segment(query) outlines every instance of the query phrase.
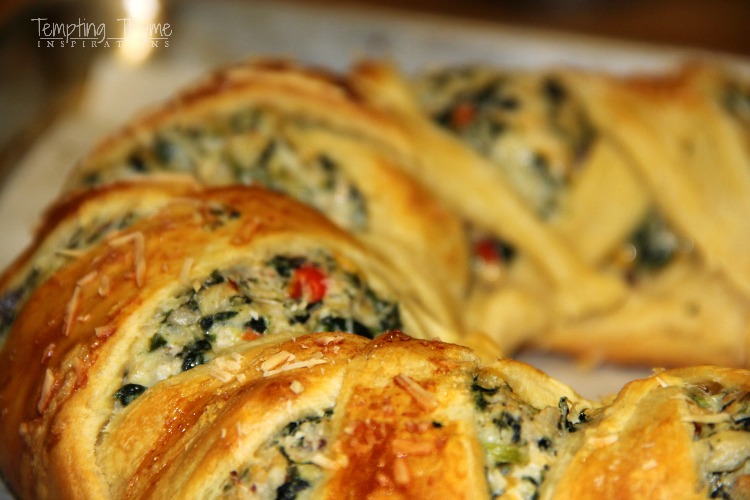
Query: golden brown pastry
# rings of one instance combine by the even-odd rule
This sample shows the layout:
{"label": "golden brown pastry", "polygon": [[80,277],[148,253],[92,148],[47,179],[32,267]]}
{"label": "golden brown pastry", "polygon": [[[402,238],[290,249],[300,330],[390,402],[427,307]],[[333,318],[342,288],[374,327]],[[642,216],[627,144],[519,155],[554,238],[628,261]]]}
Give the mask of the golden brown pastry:
{"label": "golden brown pastry", "polygon": [[0,276],[0,345],[12,325],[19,310],[34,290],[57,270],[72,261],[116,232],[124,230],[137,221],[162,208],[176,197],[192,194],[199,189],[197,183],[187,176],[166,175],[152,177],[146,182],[135,182],[110,186],[97,190],[95,197],[86,192],[63,196],[48,207],[39,227],[35,231],[36,237],[26,250]]}
{"label": "golden brown pastry", "polygon": [[671,74],[627,78],[570,71],[566,76],[572,89],[581,96],[603,139],[615,145],[621,156],[628,159],[632,174],[638,178],[650,204],[646,217],[635,228],[630,238],[609,254],[602,264],[632,281],[626,302],[609,317],[593,317],[579,324],[565,324],[558,327],[549,345],[560,345],[575,337],[583,343],[606,335],[614,341],[606,349],[584,348],[591,355],[617,359],[619,350],[629,357],[659,363],[656,351],[670,352],[669,364],[716,363],[746,367],[750,325],[747,268],[750,263],[742,250],[748,237],[745,214],[750,212],[750,150],[746,150],[738,113],[742,108],[741,91],[733,92],[733,77],[717,68],[687,66]]}
{"label": "golden brown pastry", "polygon": [[283,61],[259,60],[224,68],[178,93],[173,99],[131,121],[123,130],[107,138],[77,165],[67,182],[67,190],[83,189],[121,179],[139,178],[165,172],[189,174],[205,185],[260,185],[291,196],[315,208],[401,268],[403,275],[421,276],[412,284],[443,302],[440,320],[455,322],[460,316],[458,304],[468,289],[468,261],[462,221],[410,177],[404,163],[415,161],[400,154],[391,144],[378,140],[377,130],[390,127],[389,117],[372,109],[349,81],[339,75]]}
{"label": "golden brown pastry", "polygon": [[483,367],[470,349],[436,341],[417,340],[394,331],[371,340],[350,334],[324,332],[293,337],[282,333],[239,344],[204,363],[128,395],[118,388],[124,349],[109,348],[122,336],[149,335],[134,324],[130,332],[118,331],[95,347],[79,336],[79,357],[65,360],[52,357],[14,387],[29,392],[19,437],[7,427],[15,421],[16,409],[7,412],[2,422],[3,449],[17,459],[3,462],[3,473],[21,497],[88,498],[176,497],[229,498],[522,498],[743,498],[750,472],[750,438],[747,427],[750,388],[746,371],[706,367],[663,372],[628,385],[610,404],[590,402],[530,366],[506,359]]}
{"label": "golden brown pastry", "polygon": [[[233,186],[203,190],[190,183],[180,187],[139,182],[89,190],[58,206],[40,234],[32,266],[38,268],[39,284],[19,302],[1,355],[6,365],[1,381],[3,467],[34,448],[38,438],[31,430],[35,419],[56,418],[68,398],[93,391],[81,411],[102,419],[101,408],[111,408],[117,402],[123,406],[149,387],[231,352],[238,345],[276,333],[295,334],[318,331],[346,331],[369,337],[394,328],[403,328],[416,336],[429,337],[452,335],[450,325],[437,323],[430,303],[392,268],[316,212],[286,197],[257,188]],[[65,255],[69,262],[54,262],[54,244],[70,242],[70,233],[83,234],[90,246]],[[76,456],[85,436],[67,429],[60,450]],[[28,259],[20,259],[19,274],[28,275]],[[94,223],[85,224],[85,213],[97,213]],[[113,207],[128,205],[129,219]],[[95,440],[99,431],[85,424]],[[70,425],[84,424],[78,415]],[[98,211],[108,205],[112,211]],[[96,243],[88,235],[96,233]]]}
{"label": "golden brown pastry", "polygon": [[[475,284],[470,304],[472,326],[506,339],[506,346],[527,344],[569,353],[595,360],[676,365],[711,363],[745,366],[750,321],[744,255],[739,255],[748,235],[744,220],[750,193],[749,155],[743,145],[743,103],[748,102],[738,79],[732,80],[715,69],[699,65],[675,74],[628,79],[618,76],[567,69],[518,70],[481,67],[449,68],[422,76],[415,88],[426,111],[433,119],[491,162],[487,167],[502,175],[549,231],[562,237],[589,271],[620,280],[625,294],[608,308],[573,317],[556,315],[550,306],[549,283],[514,239],[497,232],[474,232]],[[510,213],[491,202],[486,206],[501,220]]]}
{"label": "golden brown pastry", "polygon": [[[750,497],[750,372],[710,366],[656,372],[602,401],[591,401],[527,364],[500,358],[480,332],[469,334],[465,325],[496,325],[496,343],[510,349],[525,342],[583,355],[651,363],[744,362],[746,331],[744,277],[728,278],[726,245],[707,239],[692,250],[679,244],[701,225],[672,223],[669,205],[640,171],[629,140],[603,128],[600,115],[572,99],[571,80],[601,99],[613,88],[588,74],[528,75],[501,82],[490,73],[467,74],[456,95],[464,96],[479,80],[487,116],[455,106],[443,118],[452,127],[479,127],[464,138],[487,159],[428,121],[404,82],[386,66],[365,63],[345,79],[283,63],[262,62],[226,69],[105,142],[77,167],[62,198],[50,207],[30,247],[0,278],[0,473],[18,498],[699,498]],[[496,269],[498,288],[478,284],[498,261],[474,269],[473,296],[466,297],[470,262],[461,220],[469,221],[476,259],[515,259],[512,269]],[[714,96],[718,86],[708,72],[680,84],[680,95]],[[545,96],[536,109],[512,118],[519,104],[503,93],[507,88]],[[685,193],[715,195],[734,170],[726,166],[716,184],[687,183]],[[732,100],[727,126],[742,138],[743,106]],[[508,137],[482,136],[508,111]],[[636,102],[643,98],[641,85],[616,80]],[[636,259],[623,259],[622,244],[636,248]],[[657,265],[658,274],[637,267]],[[448,213],[435,194],[457,213]]]}

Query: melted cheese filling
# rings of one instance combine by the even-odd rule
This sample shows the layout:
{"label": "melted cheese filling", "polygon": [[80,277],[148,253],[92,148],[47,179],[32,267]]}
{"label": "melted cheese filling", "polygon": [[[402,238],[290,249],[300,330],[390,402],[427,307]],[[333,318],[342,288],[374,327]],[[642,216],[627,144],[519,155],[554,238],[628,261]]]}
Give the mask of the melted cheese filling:
{"label": "melted cheese filling", "polygon": [[129,156],[116,163],[101,167],[84,181],[87,185],[92,185],[157,171],[188,172],[207,185],[258,184],[291,196],[321,211],[342,227],[355,231],[365,230],[367,225],[366,203],[360,191],[342,170],[339,164],[323,152],[316,154],[296,150],[294,137],[310,125],[269,108],[250,107],[231,114],[203,117],[200,124],[176,124],[161,130],[147,142],[134,147]]}
{"label": "melted cheese filling", "polygon": [[694,427],[694,444],[697,456],[701,457],[700,462],[703,466],[703,476],[708,486],[708,498],[728,499],[733,498],[746,498],[750,493],[750,393],[740,393],[728,390],[717,385],[717,387],[703,386],[693,386],[686,389],[689,416],[685,419]]}
{"label": "melted cheese filling", "polygon": [[558,209],[570,180],[575,174],[594,139],[594,128],[582,105],[573,98],[560,81],[551,75],[515,74],[494,73],[475,68],[451,68],[427,76],[419,85],[421,102],[437,123],[450,130],[476,151],[491,161],[529,205],[542,218],[552,217]]}
{"label": "melted cheese filling", "polygon": [[309,498],[316,482],[321,479],[326,462],[325,455],[327,448],[332,409],[320,415],[314,415],[288,425],[261,447],[255,455],[227,473],[227,478],[221,488],[220,497],[233,497],[238,496],[261,499],[294,498],[300,500]]}
{"label": "melted cheese filling", "polygon": [[557,454],[557,450],[568,432],[573,432],[585,419],[582,411],[575,417],[568,399],[561,398],[558,407],[535,408],[517,398],[508,384],[486,387],[477,381],[472,388],[476,407],[475,413],[479,440],[485,452],[485,471],[489,490],[492,498],[538,499],[539,490]]}
{"label": "melted cheese filling", "polygon": [[126,405],[133,399],[128,396],[132,391],[135,398],[146,388],[160,381],[229,353],[239,343],[266,335],[283,332],[345,331],[372,338],[378,334],[401,326],[398,305],[377,295],[358,274],[348,271],[327,252],[320,249],[310,249],[301,254],[277,254],[215,271],[193,288],[186,287],[162,304],[151,320],[142,327],[143,339],[124,371],[121,388],[116,395],[120,405]]}
{"label": "melted cheese filling", "polygon": [[4,292],[0,297],[0,342],[2,341],[12,325],[18,312],[38,285],[47,280],[52,274],[78,255],[85,252],[102,241],[109,235],[127,228],[143,214],[129,211],[116,217],[95,217],[91,220],[84,223],[77,221],[68,229],[57,236],[57,240],[50,245],[34,258],[34,266],[19,280],[19,284]]}

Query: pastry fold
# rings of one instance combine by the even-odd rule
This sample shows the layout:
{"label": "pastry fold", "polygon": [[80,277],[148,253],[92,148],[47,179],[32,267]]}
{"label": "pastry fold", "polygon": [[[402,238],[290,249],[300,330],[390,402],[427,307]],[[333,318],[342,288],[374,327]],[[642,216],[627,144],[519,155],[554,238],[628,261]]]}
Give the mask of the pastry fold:
{"label": "pastry fold", "polygon": [[[750,447],[746,424],[750,390],[747,371],[706,366],[661,372],[627,385],[615,398],[602,402],[588,401],[566,386],[525,363],[504,359],[485,366],[469,348],[433,340],[419,340],[394,330],[372,340],[340,331],[292,335],[281,333],[238,344],[205,363],[153,384],[126,404],[111,395],[117,385],[122,351],[101,346],[95,354],[80,340],[78,353],[88,353],[61,366],[53,356],[47,366],[54,382],[31,376],[31,398],[40,395],[41,408],[31,408],[20,426],[18,448],[7,449],[14,411],[6,412],[2,423],[4,452],[11,451],[16,459],[3,464],[4,476],[22,498],[173,498],[177,497],[330,498],[494,498],[502,496],[525,498],[676,498],[741,497],[747,493]],[[119,330],[107,342],[116,343]]]}
{"label": "pastry fold", "polygon": [[75,167],[66,183],[66,190],[73,191],[118,180],[148,177],[164,172],[188,174],[204,185],[258,185],[287,194],[318,210],[399,267],[404,275],[415,276],[414,285],[444,302],[439,319],[454,322],[461,318],[459,303],[467,293],[469,270],[462,220],[410,175],[408,164],[419,160],[402,153],[407,148],[393,117],[372,106],[355,84],[343,75],[282,60],[260,60],[228,66],[181,90],[172,99],[132,119],[126,127],[106,138]]}
{"label": "pastry fold", "polygon": [[[750,92],[728,76],[700,66],[648,81],[568,70],[506,74],[487,68],[441,73],[416,90],[388,65],[366,61],[344,76],[281,61],[256,61],[223,69],[112,135],[75,168],[62,195],[46,212],[32,244],[0,277],[0,473],[18,498],[640,498],[747,498],[750,491],[750,372],[733,366],[746,365],[748,294],[747,255],[729,241],[743,242],[750,182],[747,168]],[[528,345],[600,360],[698,367],[662,371],[628,384],[618,393],[594,402],[528,364],[498,356]]]}
{"label": "pastry fold", "polygon": [[[114,408],[126,407],[143,392],[206,363],[231,356],[235,346],[278,334],[300,334],[318,331],[346,331],[370,338],[397,327],[415,336],[428,338],[451,336],[452,325],[437,322],[431,309],[436,306],[386,261],[313,210],[285,196],[254,187],[200,188],[191,183],[181,187],[124,183],[87,191],[83,200],[73,197],[64,211],[53,212],[58,224],[48,234],[55,241],[38,243],[31,266],[38,266],[40,282],[19,305],[3,348],[0,392],[3,468],[11,466],[24,470],[10,481],[13,488],[26,492],[34,483],[76,496],[81,486],[103,488],[99,475],[85,480],[68,474],[63,462],[95,460],[95,445],[105,434]],[[83,234],[97,234],[97,242],[65,254],[66,262],[49,261],[58,242],[66,242],[83,227]],[[90,226],[82,215],[89,211],[98,217]],[[114,217],[103,231],[101,217]],[[104,204],[113,210],[98,211]],[[229,372],[219,369],[221,379]],[[90,474],[84,468],[75,473]]]}
{"label": "pastry fold", "polygon": [[[474,285],[469,304],[471,326],[492,334],[510,351],[524,345],[574,354],[587,360],[674,366],[708,363],[746,366],[750,323],[746,245],[750,190],[746,81],[727,70],[705,64],[689,64],[670,73],[626,76],[568,68],[521,70],[485,67],[446,68],[422,75],[412,86],[424,110],[434,121],[488,161],[468,169],[467,176],[501,175],[547,232],[563,240],[586,272],[618,281],[623,293],[606,307],[576,316],[556,314],[549,276],[537,261],[556,262],[543,246],[536,260],[517,235],[489,229],[475,216],[467,219],[477,227],[474,238]],[[483,207],[501,223],[513,213],[488,197]],[[567,293],[575,297],[581,292],[572,287]],[[505,191],[495,186],[495,192],[503,198]]]}

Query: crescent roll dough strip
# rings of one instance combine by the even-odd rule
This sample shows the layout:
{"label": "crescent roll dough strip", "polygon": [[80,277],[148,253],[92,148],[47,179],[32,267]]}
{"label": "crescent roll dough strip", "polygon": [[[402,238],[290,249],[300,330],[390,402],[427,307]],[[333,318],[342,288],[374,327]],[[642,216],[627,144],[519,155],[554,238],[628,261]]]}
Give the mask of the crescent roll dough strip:
{"label": "crescent roll dough strip", "polygon": [[484,488],[483,462],[480,458],[472,417],[472,403],[465,389],[470,383],[477,360],[469,351],[439,343],[419,343],[400,335],[392,334],[372,343],[350,363],[333,418],[333,431],[337,438],[332,445],[335,453],[348,457],[347,465],[330,472],[320,487],[320,498],[340,498],[344,491],[349,498],[366,498],[397,493],[404,498],[429,497],[437,494],[453,498],[472,498]]}
{"label": "crescent roll dough strip", "polygon": [[535,337],[530,341],[541,348],[570,353],[587,360],[597,362],[605,359],[623,363],[674,366],[709,363],[731,366],[747,366],[749,314],[745,298],[720,273],[706,269],[705,265],[695,259],[686,259],[672,264],[657,277],[649,279],[630,290],[626,301],[616,310],[573,322],[561,322],[550,326],[546,333]]}
{"label": "crescent roll dough strip", "polygon": [[[639,181],[608,141],[599,140],[594,145],[576,180],[562,204],[559,216],[548,223],[550,230],[558,232],[586,265],[598,267],[630,234],[646,213],[650,200]],[[508,276],[496,286],[475,287],[469,301],[469,315],[470,327],[490,333],[503,347],[505,351],[512,352],[520,345],[531,343],[545,344],[550,327],[566,320],[556,320],[547,305],[552,300],[544,280],[524,255],[517,255]],[[589,316],[597,317],[606,316],[618,308],[612,308]],[[577,344],[575,336],[566,336],[567,345]],[[586,316],[580,321],[588,321]],[[606,197],[600,193],[609,193]]]}
{"label": "crescent roll dough strip", "polygon": [[[267,104],[355,136],[398,154],[400,159],[399,166],[437,192],[464,216],[499,234],[506,234],[533,257],[558,286],[575,293],[560,293],[560,310],[567,315],[575,315],[610,306],[621,296],[622,290],[618,283],[593,273],[577,259],[560,239],[543,229],[511,190],[488,169],[485,161],[439,130],[411,106],[404,106],[405,96],[395,101],[395,96],[405,91],[395,75],[384,68],[364,65],[347,80],[320,72],[301,70],[290,65],[271,62],[235,67],[216,75],[214,79],[187,92],[160,115],[151,116],[145,120],[145,128],[154,127],[149,122],[158,123],[171,114],[192,106],[195,113],[209,104],[202,97],[220,88],[225,98],[218,104],[210,103],[215,112],[233,105],[231,96],[236,92],[260,104]],[[126,142],[114,138],[106,143],[88,159],[83,161],[69,186],[78,184],[101,163],[100,156],[122,155]],[[503,218],[490,213],[486,207],[498,205]],[[128,132],[134,138],[143,133],[142,127]],[[394,103],[382,103],[383,95],[392,96]],[[377,94],[372,89],[373,82],[377,82]]]}
{"label": "crescent roll dough strip", "polygon": [[633,165],[654,194],[654,198],[665,214],[682,232],[692,238],[709,266],[720,270],[746,294],[750,294],[750,257],[744,250],[750,243],[745,214],[750,214],[750,161],[738,131],[720,105],[721,95],[709,96],[702,94],[695,88],[690,71],[657,79],[619,79],[581,75],[577,83],[579,91],[586,95],[590,112],[603,130],[623,147],[634,160]]}
{"label": "crescent roll dough strip", "polygon": [[622,298],[623,289],[620,283],[596,272],[584,264],[556,234],[547,230],[528,209],[517,195],[495,171],[487,161],[435,126],[413,105],[403,104],[411,99],[407,84],[399,78],[392,69],[383,65],[365,63],[358,67],[354,77],[358,83],[379,99],[391,98],[393,102],[381,103],[394,117],[394,122],[400,126],[399,133],[408,139],[409,148],[403,151],[423,160],[405,165],[414,169],[410,172],[443,198],[464,217],[495,234],[504,236],[524,251],[545,271],[559,290],[557,304],[562,315],[576,317],[592,311],[609,308]]}
{"label": "crescent roll dough strip", "polygon": [[[148,183],[138,182],[114,186],[104,190],[95,199],[80,193],[63,197],[50,206],[36,231],[34,240],[28,248],[0,277],[0,295],[3,305],[3,311],[0,317],[0,345],[18,312],[36,287],[42,283],[57,270],[84,254],[107,237],[127,229],[133,222],[154,212],[176,197],[193,193],[197,186],[191,179],[183,176],[155,176]],[[102,275],[98,280],[103,283],[102,291],[106,292],[107,277]]]}
{"label": "crescent roll dough strip", "polygon": [[[281,61],[261,61],[227,68],[179,93],[174,99],[132,121],[128,127],[105,140],[77,166],[67,182],[67,190],[170,171],[191,175],[205,185],[258,184],[287,194],[318,209],[401,269],[402,274],[419,275],[412,285],[423,288],[421,293],[442,304],[434,310],[440,322],[459,322],[459,305],[468,287],[468,254],[461,220],[411,177],[399,163],[413,160],[398,156],[376,131],[381,127],[389,127],[389,118],[368,107],[347,81],[327,72],[306,69]],[[391,135],[388,140],[403,140]]]}
{"label": "crescent roll dough strip", "polygon": [[[151,215],[134,223],[127,232],[143,234],[145,268],[139,284],[135,279],[132,245],[110,246],[105,240],[77,260],[61,268],[36,289],[20,313],[8,338],[10,348],[2,350],[0,401],[2,421],[0,462],[13,461],[37,446],[51,450],[20,461],[28,467],[43,468],[53,456],[76,456],[85,461],[92,458],[91,444],[98,439],[98,426],[103,426],[114,402],[124,405],[165,378],[173,377],[219,357],[226,348],[287,328],[301,334],[313,329],[348,329],[369,336],[400,325],[430,337],[444,332],[422,329],[435,327],[434,319],[423,321],[419,318],[429,315],[418,294],[399,275],[319,214],[285,197],[256,188],[228,187],[178,196]],[[56,434],[37,433],[40,424],[80,429],[56,446]],[[102,298],[99,279],[83,280],[93,272],[110,278],[110,292]],[[197,285],[186,287],[182,269],[185,258],[194,258],[188,278]],[[229,365],[225,363],[214,372],[224,379]],[[84,472],[87,482],[100,480],[93,471]],[[248,235],[243,228],[251,220],[256,230]],[[29,359],[34,359],[35,372],[24,370]],[[66,404],[70,400],[81,402],[84,415],[74,410],[78,403]],[[73,297],[76,305],[72,314],[65,314]],[[65,488],[76,488],[75,475]],[[46,484],[68,481],[58,477]],[[47,380],[43,391],[35,384]],[[294,293],[295,285],[308,292]],[[325,270],[322,283],[315,277]],[[97,364],[97,359],[109,359],[106,364]],[[15,484],[20,491],[31,486]],[[60,477],[68,474],[61,464]]]}

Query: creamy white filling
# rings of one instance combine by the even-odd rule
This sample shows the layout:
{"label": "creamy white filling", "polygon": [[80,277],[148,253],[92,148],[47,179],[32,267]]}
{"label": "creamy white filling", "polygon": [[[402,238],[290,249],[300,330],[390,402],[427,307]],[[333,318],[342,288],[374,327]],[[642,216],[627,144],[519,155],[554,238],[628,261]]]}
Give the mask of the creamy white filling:
{"label": "creamy white filling", "polygon": [[[142,337],[124,371],[121,386],[149,387],[158,382],[230,352],[239,343],[253,340],[261,336],[284,332],[345,331],[371,337],[398,325],[398,310],[395,302],[382,299],[367,285],[362,277],[345,269],[327,251],[312,248],[295,255],[268,255],[217,271],[206,277],[194,288],[184,287],[170,299],[162,303],[149,322],[141,326]],[[119,395],[120,404],[128,404]]]}

